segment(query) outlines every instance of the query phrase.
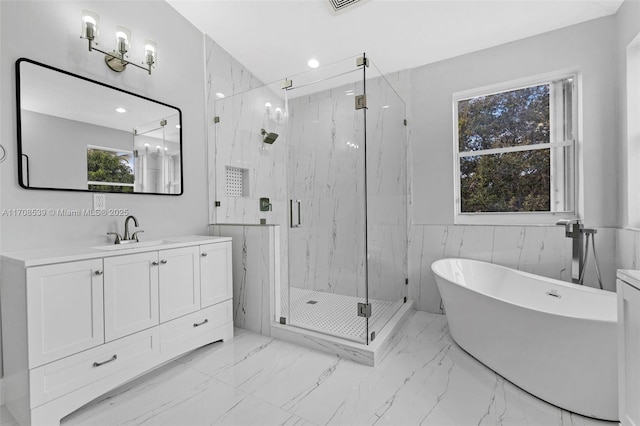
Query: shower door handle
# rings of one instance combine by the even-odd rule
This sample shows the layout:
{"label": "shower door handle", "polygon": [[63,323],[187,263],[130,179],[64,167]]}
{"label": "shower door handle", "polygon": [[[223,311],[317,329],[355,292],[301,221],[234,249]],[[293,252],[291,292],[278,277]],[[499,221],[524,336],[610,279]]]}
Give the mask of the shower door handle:
{"label": "shower door handle", "polygon": [[290,228],[296,228],[301,226],[301,200],[296,200],[290,199]]}

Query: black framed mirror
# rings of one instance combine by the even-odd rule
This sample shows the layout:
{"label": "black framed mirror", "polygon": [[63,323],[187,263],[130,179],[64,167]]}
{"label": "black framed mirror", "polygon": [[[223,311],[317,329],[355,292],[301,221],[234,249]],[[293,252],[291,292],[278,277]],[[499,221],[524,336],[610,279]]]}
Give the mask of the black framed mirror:
{"label": "black framed mirror", "polygon": [[16,63],[16,75],[19,185],[26,189],[173,195],[183,194],[182,163],[182,122],[179,108],[22,57]]}

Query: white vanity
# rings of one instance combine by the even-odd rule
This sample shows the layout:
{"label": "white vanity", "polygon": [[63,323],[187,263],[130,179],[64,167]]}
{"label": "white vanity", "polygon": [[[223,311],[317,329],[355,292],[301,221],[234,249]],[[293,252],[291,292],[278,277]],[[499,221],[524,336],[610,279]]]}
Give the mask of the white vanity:
{"label": "white vanity", "polygon": [[618,319],[618,358],[619,380],[619,416],[621,425],[626,426],[640,425],[640,377],[640,271],[630,270],[617,270]]}
{"label": "white vanity", "polygon": [[231,238],[192,236],[145,243],[87,248],[72,248],[11,253],[2,255],[2,285],[0,295],[2,314],[6,406],[22,425],[59,424],[60,419],[104,393],[182,354],[212,342],[231,338],[233,334]]}

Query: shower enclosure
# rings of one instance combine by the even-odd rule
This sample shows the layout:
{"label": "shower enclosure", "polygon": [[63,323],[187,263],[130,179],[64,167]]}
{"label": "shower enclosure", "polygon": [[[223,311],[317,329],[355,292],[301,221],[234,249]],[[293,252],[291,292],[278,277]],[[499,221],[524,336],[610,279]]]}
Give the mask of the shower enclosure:
{"label": "shower enclosure", "polygon": [[[366,55],[358,55],[335,63],[216,101],[215,107],[220,126],[216,130],[216,183],[225,182],[223,205],[216,209],[218,222],[255,223],[257,217],[267,215],[270,223],[280,224],[282,282],[277,295],[275,321],[295,327],[324,333],[365,344],[369,344],[407,299],[407,206],[408,200],[407,173],[406,106],[390,83]],[[224,147],[226,138],[233,140],[233,147]]]}

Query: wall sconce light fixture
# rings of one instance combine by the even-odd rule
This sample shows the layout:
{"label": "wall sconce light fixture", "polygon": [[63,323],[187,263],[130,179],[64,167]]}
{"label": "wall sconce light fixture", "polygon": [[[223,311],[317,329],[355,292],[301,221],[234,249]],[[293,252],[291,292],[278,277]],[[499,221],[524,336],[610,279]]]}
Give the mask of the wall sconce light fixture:
{"label": "wall sconce light fixture", "polygon": [[98,43],[95,40],[99,33],[99,17],[96,13],[89,10],[83,10],[82,15],[82,27],[81,38],[88,40],[88,50],[100,52],[105,55],[105,62],[109,68],[117,72],[123,72],[129,64],[144,70],[151,74],[151,69],[157,61],[157,46],[155,42],[151,40],[145,40],[144,43],[145,56],[143,64],[147,66],[141,66],[126,59],[126,55],[129,49],[131,37],[131,32],[128,28],[120,26],[116,27],[115,35],[116,47],[113,52],[106,52],[97,48]]}

